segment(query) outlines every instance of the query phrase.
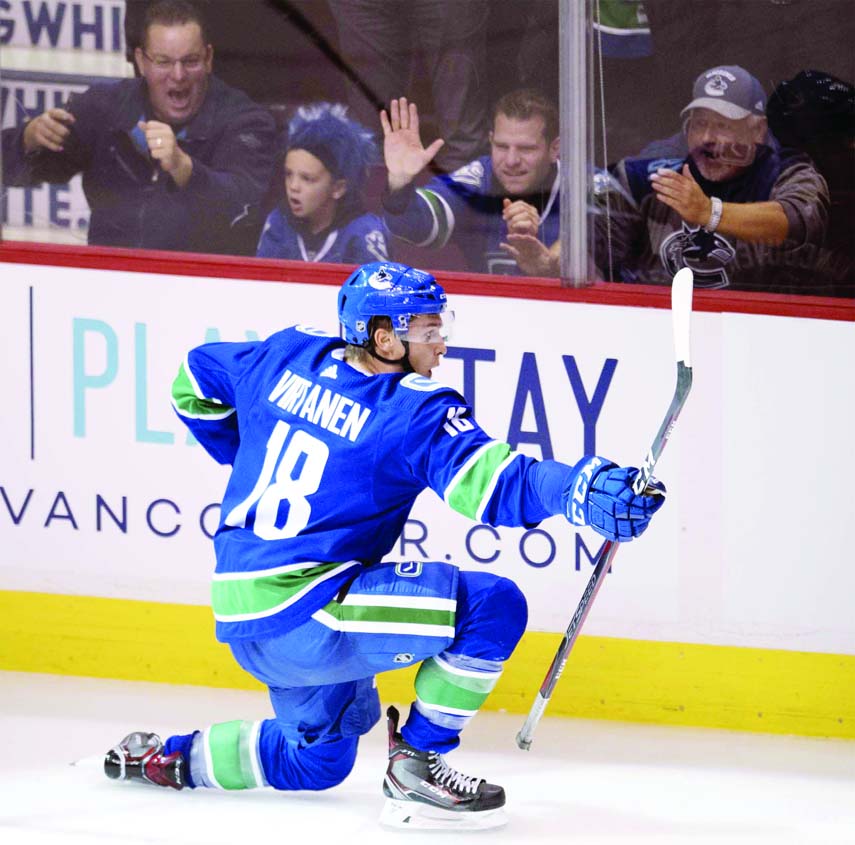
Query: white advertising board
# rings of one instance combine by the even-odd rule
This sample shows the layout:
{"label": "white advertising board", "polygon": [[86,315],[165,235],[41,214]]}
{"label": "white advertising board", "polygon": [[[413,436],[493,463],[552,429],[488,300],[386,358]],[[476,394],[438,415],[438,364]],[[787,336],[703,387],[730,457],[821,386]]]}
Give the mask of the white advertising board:
{"label": "white advertising board", "polygon": [[132,72],[125,58],[124,19],[125,4],[123,0],[0,0],[0,46],[3,71],[22,70],[41,72],[57,77],[66,74],[80,74],[111,77],[128,75]]}
{"label": "white advertising board", "polygon": [[[169,406],[170,385],[186,349],[209,340],[251,340],[297,322],[335,332],[335,286],[234,281],[83,269],[2,264],[0,348],[6,403],[0,422],[0,588],[206,605],[218,504],[227,476],[188,436]],[[749,315],[695,313],[693,320],[694,390],[656,473],[669,487],[669,500],[643,539],[622,547],[586,624],[585,633],[632,638],[855,654],[855,621],[850,610],[855,581],[847,529],[855,521],[853,424],[855,329],[851,323]],[[449,356],[434,376],[464,392],[484,429],[530,455],[574,462],[588,450],[627,464],[640,463],[670,400],[676,376],[667,310],[455,295],[457,322]],[[529,598],[531,630],[563,631],[589,576],[600,538],[589,530],[575,531],[559,516],[530,531],[477,525],[453,513],[429,490],[418,501],[391,559],[448,559],[465,568],[485,567],[516,580]]]}

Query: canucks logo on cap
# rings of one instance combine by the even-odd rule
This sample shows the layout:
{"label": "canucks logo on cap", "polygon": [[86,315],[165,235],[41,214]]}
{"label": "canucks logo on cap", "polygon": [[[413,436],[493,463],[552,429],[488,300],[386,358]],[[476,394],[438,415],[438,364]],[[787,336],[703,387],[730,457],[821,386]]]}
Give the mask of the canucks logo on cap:
{"label": "canucks logo on cap", "polygon": [[736,82],[736,76],[722,69],[717,69],[707,73],[707,81],[704,87],[704,92],[710,96],[724,96],[728,88],[728,82]]}

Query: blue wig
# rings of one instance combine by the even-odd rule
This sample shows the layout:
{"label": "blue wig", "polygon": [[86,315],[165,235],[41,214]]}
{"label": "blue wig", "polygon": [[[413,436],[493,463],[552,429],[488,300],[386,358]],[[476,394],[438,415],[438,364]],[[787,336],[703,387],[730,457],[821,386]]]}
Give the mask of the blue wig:
{"label": "blue wig", "polygon": [[378,160],[378,152],[371,132],[357,122],[347,118],[345,105],[320,102],[299,107],[289,124],[286,152],[295,149],[303,149],[318,158],[336,179],[344,179],[347,183],[347,193],[344,200],[348,204],[360,202],[368,174],[369,166]]}

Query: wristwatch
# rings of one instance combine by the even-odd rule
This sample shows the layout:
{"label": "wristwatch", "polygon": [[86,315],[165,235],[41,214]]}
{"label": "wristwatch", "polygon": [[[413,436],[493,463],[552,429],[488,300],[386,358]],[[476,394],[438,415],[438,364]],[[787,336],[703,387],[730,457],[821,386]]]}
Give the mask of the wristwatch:
{"label": "wristwatch", "polygon": [[711,209],[710,218],[707,224],[703,227],[707,232],[711,233],[715,232],[720,222],[722,214],[722,200],[715,196],[710,197],[711,203]]}

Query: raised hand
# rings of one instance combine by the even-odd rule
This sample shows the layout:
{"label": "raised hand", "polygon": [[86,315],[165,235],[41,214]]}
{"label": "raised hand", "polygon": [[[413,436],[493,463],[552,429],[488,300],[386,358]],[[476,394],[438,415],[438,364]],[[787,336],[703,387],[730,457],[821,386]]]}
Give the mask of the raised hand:
{"label": "raised hand", "polygon": [[65,141],[70,133],[70,127],[76,122],[73,114],[63,108],[55,107],[47,110],[40,115],[28,122],[23,134],[23,142],[25,151],[30,153],[42,148],[55,152],[63,152]]}
{"label": "raised hand", "polygon": [[425,149],[420,138],[418,109],[415,103],[409,103],[405,97],[391,100],[388,116],[385,110],[380,111],[380,119],[384,135],[384,159],[388,174],[388,184],[391,191],[399,190],[409,184],[427,165],[435,156],[444,143],[443,139],[437,139]]}

